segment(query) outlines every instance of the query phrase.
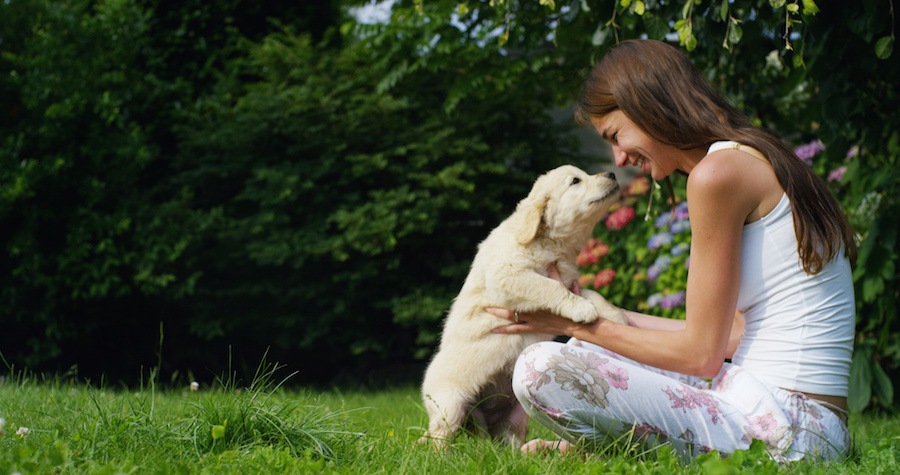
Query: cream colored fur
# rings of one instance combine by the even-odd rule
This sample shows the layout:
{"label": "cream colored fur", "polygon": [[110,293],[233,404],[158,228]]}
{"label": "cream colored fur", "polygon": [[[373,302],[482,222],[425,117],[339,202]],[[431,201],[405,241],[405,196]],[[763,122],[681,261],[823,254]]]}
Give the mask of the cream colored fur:
{"label": "cream colored fur", "polygon": [[[430,419],[428,430],[419,442],[431,442],[437,447],[445,447],[451,437],[467,422],[478,433],[518,446],[524,442],[528,419],[512,392],[511,377],[515,360],[527,345],[550,338],[533,334],[507,335],[495,334],[491,331],[510,322],[484,312],[488,306],[505,308],[524,313],[544,309],[578,322],[590,322],[602,317],[624,324],[620,312],[597,293],[586,289],[578,296],[567,289],[579,277],[575,261],[577,254],[589,238],[596,224],[618,195],[618,186],[612,174],[590,175],[576,167],[567,165],[551,170],[537,179],[529,195],[519,203],[514,213],[493,230],[479,246],[468,276],[445,321],[440,348],[426,371],[422,388],[424,403]],[[555,262],[567,287],[547,276],[547,267]]]}

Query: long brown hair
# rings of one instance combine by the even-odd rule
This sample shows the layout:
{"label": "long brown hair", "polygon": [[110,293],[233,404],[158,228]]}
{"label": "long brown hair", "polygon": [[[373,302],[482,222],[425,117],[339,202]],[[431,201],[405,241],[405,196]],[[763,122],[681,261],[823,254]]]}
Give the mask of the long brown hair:
{"label": "long brown hair", "polygon": [[799,256],[807,274],[816,274],[837,255],[843,243],[845,255],[855,264],[857,248],[852,229],[836,200],[819,177],[770,131],[752,125],[748,118],[725,100],[712,84],[694,67],[685,54],[673,46],[654,40],[629,40],[612,47],[591,72],[584,86],[577,108],[577,118],[585,123],[619,109],[634,123],[655,140],[684,150],[710,146],[714,141],[731,140],[757,148],[769,159],[778,181],[791,201]]}

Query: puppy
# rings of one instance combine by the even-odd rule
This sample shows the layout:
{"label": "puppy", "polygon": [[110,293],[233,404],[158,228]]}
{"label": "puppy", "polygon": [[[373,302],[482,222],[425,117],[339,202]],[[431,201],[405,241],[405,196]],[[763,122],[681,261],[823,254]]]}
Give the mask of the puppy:
{"label": "puppy", "polygon": [[[577,322],[591,322],[601,317],[625,324],[619,311],[595,292],[585,289],[580,297],[569,291],[578,274],[576,256],[590,236],[596,224],[619,195],[619,187],[612,173],[590,175],[576,167],[567,165],[551,170],[537,179],[529,195],[518,204],[514,212],[480,244],[469,273],[445,320],[440,347],[426,371],[422,387],[423,399],[429,418],[429,428],[419,443],[431,443],[438,448],[446,447],[451,437],[466,424],[478,434],[491,437],[518,447],[524,443],[529,419],[513,394],[511,378],[516,359],[526,346],[551,337],[532,334],[510,335],[493,334],[492,330],[509,322],[485,312],[486,306],[500,307],[523,313],[544,309]],[[547,276],[547,267],[556,262],[565,286]]]}

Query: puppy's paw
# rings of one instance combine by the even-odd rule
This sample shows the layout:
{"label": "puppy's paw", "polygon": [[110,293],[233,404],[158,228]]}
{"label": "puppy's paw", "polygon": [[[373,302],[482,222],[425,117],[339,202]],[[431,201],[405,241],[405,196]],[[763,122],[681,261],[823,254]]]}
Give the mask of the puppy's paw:
{"label": "puppy's paw", "polygon": [[421,446],[429,446],[436,452],[444,452],[449,448],[449,444],[446,439],[438,438],[433,437],[427,433],[426,433],[417,440],[417,444]]}
{"label": "puppy's paw", "polygon": [[608,302],[605,298],[595,291],[588,289],[581,289],[581,295],[587,299],[598,309],[600,317],[620,324],[627,324],[627,321],[622,310]]}
{"label": "puppy's paw", "polygon": [[565,312],[562,312],[562,315],[577,323],[590,323],[595,321],[602,316],[600,310],[589,300],[578,296],[575,304]]}

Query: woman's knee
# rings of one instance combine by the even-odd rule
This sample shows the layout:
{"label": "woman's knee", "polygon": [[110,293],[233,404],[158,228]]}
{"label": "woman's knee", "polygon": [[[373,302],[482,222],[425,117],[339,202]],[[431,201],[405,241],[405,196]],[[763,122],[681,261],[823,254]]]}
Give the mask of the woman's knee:
{"label": "woman's knee", "polygon": [[547,372],[551,359],[560,354],[560,349],[565,345],[552,341],[546,341],[530,345],[521,353],[516,362],[512,379],[513,389],[516,396],[520,401],[533,400],[534,396],[533,392],[550,381],[550,376]]}

